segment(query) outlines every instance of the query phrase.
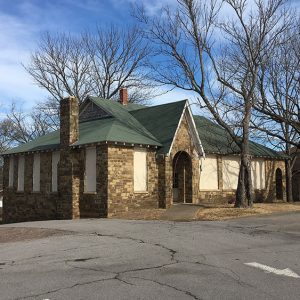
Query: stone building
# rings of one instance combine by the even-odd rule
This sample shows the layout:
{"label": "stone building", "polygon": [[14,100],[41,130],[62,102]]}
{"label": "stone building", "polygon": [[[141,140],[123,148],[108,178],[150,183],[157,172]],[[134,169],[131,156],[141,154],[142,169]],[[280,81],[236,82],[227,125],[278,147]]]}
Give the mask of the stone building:
{"label": "stone building", "polygon": [[[191,203],[212,202],[225,202],[233,200],[238,178],[239,162],[238,148],[228,137],[224,130],[206,118],[192,115],[189,104],[187,100],[161,105],[149,107],[128,103],[126,89],[121,89],[121,103],[89,96],[79,108],[77,100],[72,97],[62,100],[60,113],[61,123],[60,130],[48,134],[4,153],[4,183],[3,222],[14,222],[31,220],[83,218],[90,217],[107,217],[125,211],[141,208],[167,208],[177,202]],[[276,152],[261,145],[251,142],[253,179],[257,201],[266,201],[285,200],[285,175],[284,158]]]}

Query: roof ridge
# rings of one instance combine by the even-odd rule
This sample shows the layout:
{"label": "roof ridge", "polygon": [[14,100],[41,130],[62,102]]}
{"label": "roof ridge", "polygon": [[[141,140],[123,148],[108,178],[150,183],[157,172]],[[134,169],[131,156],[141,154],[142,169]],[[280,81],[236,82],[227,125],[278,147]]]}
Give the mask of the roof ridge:
{"label": "roof ridge", "polygon": [[181,102],[185,102],[189,100],[187,99],[183,99],[185,100],[181,100],[173,102],[161,104],[157,105],[149,106],[142,107],[142,108],[131,111],[129,113],[133,112],[134,114],[134,112],[146,109],[156,108],[158,107],[165,106],[173,104],[177,104]]}

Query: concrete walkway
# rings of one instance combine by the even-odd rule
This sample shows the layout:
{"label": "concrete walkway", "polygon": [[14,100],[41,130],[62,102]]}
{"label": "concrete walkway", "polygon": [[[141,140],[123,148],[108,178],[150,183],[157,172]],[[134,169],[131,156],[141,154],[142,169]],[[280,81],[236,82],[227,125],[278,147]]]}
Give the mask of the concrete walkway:
{"label": "concrete walkway", "polygon": [[193,204],[174,204],[168,209],[166,211],[162,216],[163,221],[164,220],[175,221],[191,221],[196,219],[197,213],[201,208],[202,210],[201,206]]}

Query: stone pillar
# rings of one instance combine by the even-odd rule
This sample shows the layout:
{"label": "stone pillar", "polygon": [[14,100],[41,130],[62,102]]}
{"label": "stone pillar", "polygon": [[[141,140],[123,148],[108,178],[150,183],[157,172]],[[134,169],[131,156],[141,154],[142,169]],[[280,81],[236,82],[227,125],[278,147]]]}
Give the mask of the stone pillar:
{"label": "stone pillar", "polygon": [[191,157],[192,163],[192,199],[192,203],[198,203],[199,186],[200,182],[200,158],[195,154],[194,153],[192,159]]}
{"label": "stone pillar", "polygon": [[172,205],[173,201],[173,172],[172,161],[171,157],[167,156],[165,156],[165,198],[165,208],[169,208]]}
{"label": "stone pillar", "polygon": [[79,125],[78,118],[79,108],[77,99],[74,97],[70,97],[61,100],[60,107],[60,160],[58,164],[58,185],[59,199],[57,205],[57,217],[60,219],[66,219],[79,218],[80,216],[79,204],[80,178],[80,166],[75,150],[71,150],[70,146],[78,140],[79,134]]}
{"label": "stone pillar", "polygon": [[171,205],[173,201],[172,196],[173,198],[173,186],[172,161],[170,157],[162,155],[159,155],[156,159],[158,167],[158,199],[159,205],[157,205],[161,208],[169,208]]}

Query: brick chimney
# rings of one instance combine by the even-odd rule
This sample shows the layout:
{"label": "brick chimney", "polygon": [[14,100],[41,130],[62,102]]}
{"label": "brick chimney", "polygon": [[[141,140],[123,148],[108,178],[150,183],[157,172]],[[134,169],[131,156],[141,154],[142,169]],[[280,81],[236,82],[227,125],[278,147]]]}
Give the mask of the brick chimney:
{"label": "brick chimney", "polygon": [[69,97],[61,100],[60,105],[60,144],[62,148],[68,147],[70,145],[74,143],[78,140],[79,136],[79,116],[78,118],[79,113],[79,109],[78,100],[74,97]]}
{"label": "brick chimney", "polygon": [[128,93],[127,88],[121,87],[120,90],[120,103],[123,105],[127,105],[128,103]]}

